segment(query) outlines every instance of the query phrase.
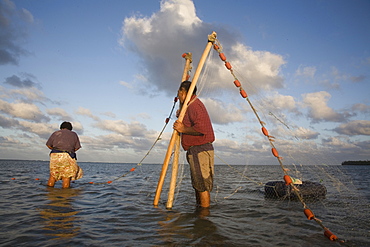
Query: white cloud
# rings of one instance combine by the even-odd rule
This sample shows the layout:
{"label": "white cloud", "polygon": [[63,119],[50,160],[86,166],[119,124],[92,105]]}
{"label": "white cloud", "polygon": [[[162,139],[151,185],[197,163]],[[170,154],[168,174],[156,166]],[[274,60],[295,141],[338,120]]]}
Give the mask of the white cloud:
{"label": "white cloud", "polygon": [[116,114],[112,112],[106,112],[102,113],[102,114],[111,118],[116,118]]}
{"label": "white cloud", "polygon": [[[166,1],[162,0],[161,3],[160,12],[157,14],[168,16],[172,14],[173,16],[174,14],[175,23],[167,23],[170,25],[177,24],[175,25],[181,26],[185,28],[190,28],[197,25],[200,25],[202,21],[196,16],[194,4],[190,1],[176,0],[172,0]],[[173,20],[171,17],[169,20]]]}
{"label": "white cloud", "polygon": [[303,127],[299,127],[293,131],[293,135],[299,138],[300,139],[305,140],[312,139],[316,139],[319,135],[319,133],[310,129],[308,129]]}
{"label": "white cloud", "polygon": [[[301,104],[292,96],[275,93],[275,89],[284,88],[282,70],[286,62],[284,56],[261,50],[255,50],[251,47],[238,41],[242,35],[231,28],[204,22],[198,17],[193,2],[189,0],[162,0],[160,10],[149,16],[136,15],[125,18],[122,24],[122,39],[118,42],[133,53],[138,58],[140,71],[134,71],[135,75],[132,81],[116,81],[126,88],[141,91],[141,95],[166,93],[172,97],[177,91],[185,60],[180,56],[186,52],[193,52],[193,73],[207,41],[207,35],[215,30],[234,72],[251,98],[253,104],[263,106],[256,108],[262,119],[266,117],[267,127],[276,140],[279,151],[302,152],[312,155],[312,150],[321,148],[318,138],[319,132],[301,127],[287,128],[292,112],[297,116],[304,105],[313,123],[347,121],[345,110],[337,110],[329,106],[330,94],[326,92],[306,93]],[[238,162],[245,156],[261,158],[267,156],[273,160],[268,143],[260,131],[260,126],[254,117],[249,119],[251,112],[247,102],[238,104],[240,97],[233,83],[233,77],[219,58],[217,53],[213,48],[205,67],[207,76],[198,84],[200,88],[204,86],[200,96],[205,104],[214,124],[229,126],[215,126],[217,134],[215,145],[218,155]],[[36,149],[40,149],[47,154],[44,143],[51,133],[59,129],[60,121],[72,121],[72,116],[62,108],[52,108],[44,110],[46,103],[56,103],[45,97],[35,76],[23,74],[19,77],[9,77],[6,84],[17,89],[9,90],[0,86],[0,125],[4,130],[0,140],[2,154],[7,153],[5,143],[16,147],[15,157],[32,158],[25,156],[26,152],[34,154]],[[110,112],[95,114],[90,110],[80,107],[74,113],[94,119],[86,136],[82,135],[83,125],[79,122],[73,122],[73,129],[79,133],[83,148],[82,154],[89,160],[106,160],[115,159],[120,162],[137,160],[141,153],[147,151],[157,137],[158,131],[151,130],[145,125],[151,122],[140,120],[153,118],[153,112],[139,113],[131,118],[139,121],[104,120],[104,117],[116,118],[116,114]],[[26,10],[17,11],[13,2],[0,0],[0,4],[12,13],[13,18],[4,17],[12,25],[5,29],[0,29],[0,35],[4,34],[9,45],[1,47],[0,64],[17,64],[21,57],[28,54],[19,44],[24,40],[27,23],[34,22],[33,15]],[[332,146],[346,149],[349,153],[358,150],[366,154],[370,142],[351,142],[351,136],[362,140],[369,136],[369,123],[363,119],[342,124],[332,130],[342,135],[324,140],[324,148]],[[316,82],[316,87],[339,88],[343,80],[362,83],[367,77],[363,75],[352,76],[346,75],[335,67],[328,73],[319,77],[316,66],[301,66],[294,73],[301,79],[321,78]],[[366,120],[370,106],[363,104],[352,105],[352,114],[363,114]],[[165,131],[155,150],[161,152],[167,148],[170,133]],[[270,122],[268,114],[271,109],[276,110],[275,122]],[[163,161],[163,154],[150,159]],[[269,95],[261,101],[257,98],[264,94]],[[18,153],[19,147],[24,147],[22,155]],[[25,25],[19,25],[21,21],[26,21]],[[231,95],[226,90],[232,90]],[[54,123],[49,123],[51,117]],[[74,111],[68,106],[67,110]],[[120,156],[125,158],[118,160]]]}
{"label": "white cloud", "polygon": [[0,115],[0,126],[5,129],[15,128],[19,125],[19,121],[13,118],[14,117],[10,118],[5,116],[1,114]]}
{"label": "white cloud", "polygon": [[48,109],[47,112],[49,115],[57,116],[58,120],[63,121],[71,121],[72,119],[72,118],[64,109],[58,108],[51,108],[53,109]]}
{"label": "white cloud", "polygon": [[1,93],[0,98],[5,99],[15,99],[21,101],[30,103],[33,102],[38,102],[43,103],[46,101],[50,101],[44,95],[44,93],[40,90],[34,87],[24,88],[14,89],[10,89],[3,87],[0,86],[0,91]]}
{"label": "white cloud", "polygon": [[30,11],[29,11],[26,9],[22,8],[20,15],[21,15],[22,19],[29,23],[33,23],[34,22],[34,18]]}
{"label": "white cloud", "polygon": [[134,116],[130,118],[134,120],[138,119],[142,119],[147,120],[152,118],[150,114],[146,113],[139,113]]}
{"label": "white cloud", "polygon": [[119,84],[126,87],[130,89],[134,88],[133,87],[130,83],[124,81],[120,81]]}
{"label": "white cloud", "polygon": [[100,119],[100,118],[92,114],[90,110],[82,107],[80,107],[76,110],[76,114],[83,115],[89,117],[94,120],[99,121]]}
{"label": "white cloud", "polygon": [[24,89],[26,88],[22,89],[9,90],[9,95],[11,95],[15,97],[18,96],[24,97],[25,102],[26,101],[33,102],[43,102],[46,100],[47,100],[43,93],[43,92],[38,89],[34,88],[32,88]]}
{"label": "white cloud", "polygon": [[[100,129],[116,133],[125,136],[130,136],[130,138],[141,137],[146,137],[148,132],[145,125],[139,122],[134,122],[128,123],[122,120],[103,120],[101,121],[96,123],[95,126],[96,127]],[[150,133],[153,134],[152,130]]]}
{"label": "white cloud", "polygon": [[[242,85],[249,85],[244,89],[248,88],[247,92],[249,96],[259,92],[261,90],[265,90],[269,91],[273,89],[283,88],[282,79],[280,75],[281,66],[285,65],[285,61],[281,55],[271,53],[267,51],[253,51],[252,48],[240,43],[236,41],[231,41],[230,48],[224,48],[226,57],[232,66],[234,72]],[[213,61],[210,68],[211,76],[209,80],[215,83],[211,86],[218,88],[225,88],[234,89],[233,78],[230,73],[225,67],[223,62],[218,58],[217,61]]]}
{"label": "white cloud", "polygon": [[322,91],[320,92],[311,93],[305,94],[303,96],[303,106],[308,108],[309,112],[308,111],[308,115],[312,120],[313,122],[330,121],[335,122],[339,122],[344,120],[344,116],[334,111],[334,109],[330,108],[327,104],[328,100],[332,97],[331,96],[328,92]]}
{"label": "white cloud", "polygon": [[347,136],[361,135],[370,136],[370,121],[366,120],[355,120],[357,121],[352,121],[348,123],[344,123],[335,128],[334,131],[335,131],[340,134],[349,135]]}
{"label": "white cloud", "polygon": [[[242,148],[239,142],[228,139],[217,139],[215,143],[215,146],[217,146],[217,150],[221,151],[222,149],[222,152],[232,154],[236,152],[239,152],[244,149]],[[246,149],[245,147],[243,148]]]}
{"label": "white cloud", "polygon": [[333,66],[331,68],[331,74],[333,77],[335,81],[343,80],[347,80],[348,78],[349,77],[340,71],[339,70],[339,69]]}
{"label": "white cloud", "polygon": [[136,80],[143,82],[148,82],[148,79],[145,75],[141,74],[135,74],[135,76],[134,76]]}
{"label": "white cloud", "polygon": [[41,123],[35,123],[24,121],[20,121],[19,123],[21,127],[20,128],[24,131],[26,132],[35,134],[43,138],[47,138],[48,137],[56,130],[53,125],[49,124]]}
{"label": "white cloud", "polygon": [[45,116],[44,115],[36,105],[27,103],[9,103],[0,99],[0,111],[12,116],[12,117],[24,119],[29,120],[36,122],[45,121],[50,121],[49,117]]}
{"label": "white cloud", "polygon": [[332,79],[325,79],[321,81],[320,82],[320,83],[325,89],[329,90],[336,89],[334,90],[339,90],[340,88],[340,84],[337,82],[332,82]]}
{"label": "white cloud", "polygon": [[0,136],[0,147],[3,148],[7,148],[12,146],[16,147],[16,146],[18,147],[22,145],[22,143],[17,139],[10,137],[4,137]]}
{"label": "white cloud", "polygon": [[363,104],[361,103],[357,103],[359,104],[355,104],[351,107],[352,111],[357,111],[357,112],[365,114],[369,114],[370,112],[370,105]]}
{"label": "white cloud", "polygon": [[[129,148],[137,152],[141,152],[148,151],[151,146],[158,137],[159,132],[151,130],[147,130],[143,124],[134,121],[130,123],[128,123],[122,120],[104,120],[94,124],[94,127],[109,132],[109,133],[105,135],[91,136],[80,136],[81,143],[83,143],[84,147],[88,147],[88,149],[105,150],[109,150],[116,149],[117,151],[124,149],[122,152],[127,154]],[[164,142],[158,141],[155,149],[164,152],[167,148],[169,136],[169,133],[164,133],[160,138],[167,140]]]}
{"label": "white cloud", "polygon": [[295,76],[301,76],[310,78],[314,78],[316,71],[316,67],[314,66],[306,66],[300,65],[298,69],[297,69],[295,74],[297,75]]}
{"label": "white cloud", "polygon": [[209,114],[213,124],[219,124],[223,125],[234,122],[239,122],[243,120],[243,114],[241,110],[237,108],[235,104],[227,104],[222,102],[222,101],[209,98],[203,98],[205,99],[201,99],[205,106],[206,106],[208,113]]}
{"label": "white cloud", "polygon": [[334,149],[340,150],[349,149],[353,150],[357,146],[352,143],[348,142],[348,140],[344,141],[341,139],[337,137],[330,137],[330,138],[323,140],[323,142],[325,146],[329,146],[333,148]]}
{"label": "white cloud", "polygon": [[[220,34],[220,41],[223,45],[225,54],[233,65],[241,71],[246,74],[246,77],[261,89],[269,90],[282,87],[282,79],[280,76],[280,68],[285,62],[282,56],[265,51],[254,51],[250,48],[236,41],[235,36],[230,33],[227,29],[202,22],[197,16],[193,2],[189,0],[169,0],[167,1],[162,1],[160,10],[149,17],[142,17],[134,16],[125,18],[122,28],[122,37],[119,43],[128,48],[141,58],[146,78],[150,78],[147,83],[141,83],[146,89],[154,87],[171,95],[177,90],[178,84],[173,83],[180,80],[182,73],[184,61],[180,56],[185,52],[191,52],[193,55],[193,71],[195,71],[199,59],[207,42],[207,37],[213,30]],[[210,71],[207,81],[211,88],[220,90],[231,89],[233,78],[222,62],[217,56],[208,64]],[[213,54],[217,52],[212,49]]]}
{"label": "white cloud", "polygon": [[295,100],[293,96],[287,95],[283,95],[275,93],[275,94],[270,97],[268,101],[269,101],[270,104],[276,108],[291,111],[296,111],[297,105]]}

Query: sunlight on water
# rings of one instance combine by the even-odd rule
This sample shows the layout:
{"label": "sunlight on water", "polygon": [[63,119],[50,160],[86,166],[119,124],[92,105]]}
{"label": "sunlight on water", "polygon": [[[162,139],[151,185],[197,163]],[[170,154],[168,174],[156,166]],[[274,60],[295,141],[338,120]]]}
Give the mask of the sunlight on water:
{"label": "sunlight on water", "polygon": [[[193,191],[191,187],[187,166],[181,174],[172,211],[165,209],[169,179],[166,179],[158,208],[152,205],[161,165],[143,165],[123,178],[113,180],[131,169],[134,164],[79,163],[85,172],[85,176],[73,183],[71,189],[62,189],[59,181],[54,189],[47,187],[48,171],[48,162],[38,161],[0,161],[1,217],[0,225],[2,230],[0,236],[1,246],[50,246],[55,245],[78,246],[257,246],[338,246],[338,242],[331,241],[324,236],[323,231],[315,222],[306,219],[301,204],[294,200],[280,200],[265,198],[263,185],[268,181],[275,180],[281,173],[277,166],[237,166],[232,169],[227,166],[216,166],[215,188],[212,194],[212,207],[208,210],[200,210],[195,207]],[[342,246],[369,246],[369,185],[370,181],[369,168],[364,166],[346,167],[327,167],[320,179],[329,190],[325,199],[310,202],[310,206],[317,216],[341,239],[346,241]],[[317,179],[308,169],[300,169],[308,177]],[[337,175],[337,179],[327,179]]]}

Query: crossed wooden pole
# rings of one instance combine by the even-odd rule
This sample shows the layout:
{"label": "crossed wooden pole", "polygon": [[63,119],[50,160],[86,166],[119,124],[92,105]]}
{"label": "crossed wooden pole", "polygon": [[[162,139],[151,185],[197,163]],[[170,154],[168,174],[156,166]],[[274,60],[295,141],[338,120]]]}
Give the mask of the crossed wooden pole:
{"label": "crossed wooden pole", "polygon": [[[163,163],[162,168],[157,186],[156,192],[153,204],[154,206],[158,206],[158,204],[162,190],[169,163],[174,148],[175,146],[173,165],[169,191],[168,196],[168,200],[166,206],[168,209],[172,208],[176,184],[176,180],[178,168],[178,161],[180,145],[180,133],[175,130],[174,129],[168,146],[165,158]],[[214,32],[208,36],[208,42],[200,59],[198,66],[196,70],[191,84],[184,102],[181,108],[178,120],[182,122],[186,112],[187,108],[195,87],[198,79],[203,67],[207,57],[216,39],[217,34]],[[186,61],[182,78],[182,81],[186,80],[187,72],[189,68],[191,62],[191,58],[187,59],[185,56]]]}

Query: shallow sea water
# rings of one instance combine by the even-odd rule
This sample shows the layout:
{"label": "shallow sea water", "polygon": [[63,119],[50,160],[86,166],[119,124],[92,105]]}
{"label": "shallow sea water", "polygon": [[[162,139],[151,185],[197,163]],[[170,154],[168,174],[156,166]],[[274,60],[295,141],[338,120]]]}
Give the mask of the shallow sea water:
{"label": "shallow sea water", "polygon": [[[175,201],[172,209],[166,209],[167,187],[168,181],[166,180],[158,207],[152,206],[161,165],[150,165],[95,163],[79,163],[85,174],[83,178],[73,183],[70,189],[61,189],[61,181],[53,189],[46,186],[48,175],[48,161],[12,161],[0,160],[0,228],[0,246],[7,246],[238,246],[370,246],[369,193],[370,177],[370,166],[337,166],[329,176],[346,177],[337,184],[325,184],[328,189],[328,195],[324,200],[307,203],[315,214],[332,232],[346,242],[331,241],[324,236],[322,227],[304,217],[302,203],[295,201],[266,199],[263,192],[263,186],[251,181],[256,180],[264,183],[276,177],[272,171],[278,171],[276,166],[248,166],[239,168],[249,179],[245,179],[227,166],[216,166],[215,188],[212,194],[212,207],[208,210],[201,210],[195,207],[194,198],[186,164],[180,172],[179,187],[175,195]],[[335,187],[340,187],[341,194]],[[135,171],[129,172],[135,166]]]}

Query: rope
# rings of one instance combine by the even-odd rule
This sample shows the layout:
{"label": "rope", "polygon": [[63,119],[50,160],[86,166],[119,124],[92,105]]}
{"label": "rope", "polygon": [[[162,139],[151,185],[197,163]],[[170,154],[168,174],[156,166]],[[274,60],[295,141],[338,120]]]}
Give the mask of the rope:
{"label": "rope", "polygon": [[137,165],[141,165],[142,163],[149,154],[156,144],[161,138],[161,136],[163,133],[169,122],[169,120],[170,120],[174,110],[176,103],[178,99],[176,96],[174,99],[174,103],[171,110],[168,118],[166,118],[165,124],[162,129],[157,138],[151,147],[146,154],[140,161]]}
{"label": "rope", "polygon": [[[117,180],[126,176],[130,173],[136,170],[136,167],[141,166],[143,161],[145,160],[152,150],[159,140],[160,140],[163,133],[167,126],[172,115],[178,99],[177,96],[176,98],[175,96],[173,105],[168,117],[166,118],[165,123],[163,127],[158,136],[148,151],[143,157],[137,164],[136,166],[130,169],[130,171],[112,180],[107,182],[95,183],[96,184],[104,184],[108,183],[109,184]],[[184,55],[183,53],[183,58],[190,59],[191,62],[191,53],[185,53]],[[188,71],[186,71],[187,77],[186,75],[186,79],[187,81],[190,77],[191,67],[189,67]],[[90,182],[90,184],[95,184],[92,182]]]}
{"label": "rope", "polygon": [[105,182],[96,183],[92,182],[88,182],[91,184],[98,184],[96,185],[105,184],[109,184],[117,180],[126,176],[130,173],[136,170],[136,167],[142,165],[142,163],[150,153],[154,147],[161,138],[162,135],[170,120],[177,102],[178,98],[176,97],[175,96],[174,101],[172,108],[168,117],[166,118],[165,123],[163,127],[158,136],[154,142],[151,147],[141,160],[138,162],[136,166],[132,168],[126,173],[112,180]]}
{"label": "rope", "polygon": [[[269,135],[267,129],[265,128],[265,124],[261,119],[257,111],[250,100],[248,96],[234,72],[230,63],[226,59],[226,57],[222,51],[222,46],[217,38],[214,43],[214,48],[219,54],[220,59],[225,63],[225,67],[229,70],[234,79],[234,83],[237,88],[239,88],[240,93],[243,98],[245,98],[257,119],[261,126],[263,134],[266,136],[270,144],[272,153],[277,159],[279,164],[285,175],[284,179],[287,185],[291,186],[292,189],[303,206],[305,214],[309,220],[313,220],[321,226],[324,230],[324,235],[333,241],[339,241],[340,243],[344,243],[344,240],[339,240],[337,236],[330,232],[328,228],[324,226],[321,220],[315,217],[311,210],[308,207],[304,201],[302,196],[299,190],[292,182],[290,177],[288,173],[289,169],[285,168],[283,162],[282,163],[283,158],[279,155],[277,150],[273,142],[275,141],[275,137]],[[272,115],[276,118],[276,116],[271,113],[269,114]],[[289,129],[287,125],[285,126]]]}

